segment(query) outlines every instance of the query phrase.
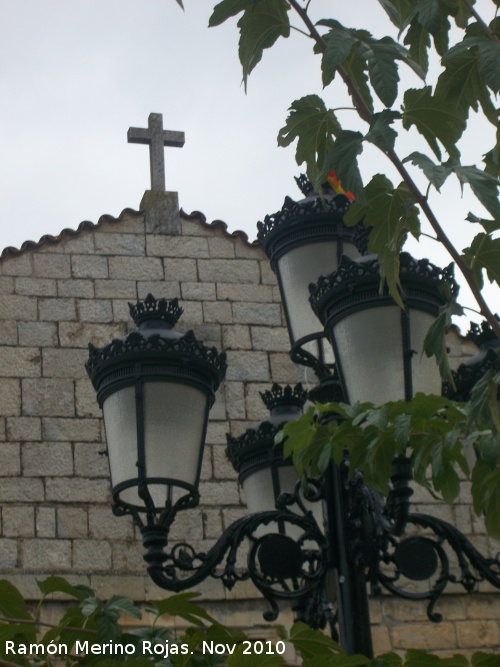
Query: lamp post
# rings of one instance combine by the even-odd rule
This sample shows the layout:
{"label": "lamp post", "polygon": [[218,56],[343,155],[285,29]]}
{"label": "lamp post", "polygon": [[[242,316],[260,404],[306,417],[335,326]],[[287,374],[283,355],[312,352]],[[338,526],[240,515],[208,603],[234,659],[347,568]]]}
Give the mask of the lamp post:
{"label": "lamp post", "polygon": [[[130,514],[142,533],[148,572],[157,585],[172,592],[191,588],[210,576],[221,580],[226,588],[250,578],[272,607],[263,616],[269,621],[277,619],[280,600],[292,605],[299,617],[313,627],[338,624],[341,644],[348,653],[372,654],[367,581],[408,599],[427,600],[429,620],[441,620],[432,609],[449,582],[460,583],[469,592],[484,578],[500,589],[500,562],[484,558],[456,528],[437,518],[409,512],[411,463],[404,455],[394,459],[390,495],[386,501],[367,487],[359,473],[349,476],[347,457],[338,467],[331,462],[324,476],[310,480],[307,492],[302,491],[294,471],[273,442],[282,425],[299,416],[306,397],[301,387],[273,387],[264,397],[272,415],[238,438],[228,437],[228,453],[245,489],[252,512],[230,525],[208,552],[198,553],[187,541],[169,545],[169,530],[178,513],[197,506],[200,499],[198,486],[209,411],[226,369],[225,355],[198,342],[191,331],[183,335],[173,329],[182,312],[177,302],[149,297],[129,308],[138,329],[100,349],[90,345],[87,369],[104,415],[115,515]],[[375,403],[398,399],[410,400],[417,391],[440,391],[438,371],[418,354],[426,331],[447,296],[457,294],[452,272],[402,253],[400,274],[405,310],[400,309],[385,292],[380,293],[377,258],[340,259],[341,252],[354,249],[352,232],[343,225],[341,217],[348,204],[343,195],[326,194],[326,201],[308,191],[303,202],[286,201],[281,213],[260,227],[260,235],[277,274],[289,328],[293,359],[313,368],[322,382],[315,396],[348,400],[370,400]],[[405,589],[402,581],[431,582],[419,593]],[[404,535],[407,523],[426,529],[431,535]],[[455,558],[462,577],[452,575],[445,542]],[[304,313],[310,281],[318,281],[311,288],[312,315]],[[335,271],[317,280],[330,259]],[[342,387],[332,372],[334,351]],[[332,614],[332,579],[335,587],[336,615]],[[297,276],[305,281],[298,291]]]}

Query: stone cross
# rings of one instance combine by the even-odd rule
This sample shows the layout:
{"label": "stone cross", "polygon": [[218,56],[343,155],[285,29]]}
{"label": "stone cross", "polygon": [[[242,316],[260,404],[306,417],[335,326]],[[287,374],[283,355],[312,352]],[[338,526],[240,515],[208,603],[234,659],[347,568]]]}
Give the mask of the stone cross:
{"label": "stone cross", "polygon": [[150,150],[151,190],[165,192],[164,146],[181,147],[184,145],[185,137],[183,132],[163,130],[163,123],[162,114],[150,113],[148,120],[148,128],[136,128],[132,127],[128,129],[127,137],[128,143],[134,143],[149,144]]}

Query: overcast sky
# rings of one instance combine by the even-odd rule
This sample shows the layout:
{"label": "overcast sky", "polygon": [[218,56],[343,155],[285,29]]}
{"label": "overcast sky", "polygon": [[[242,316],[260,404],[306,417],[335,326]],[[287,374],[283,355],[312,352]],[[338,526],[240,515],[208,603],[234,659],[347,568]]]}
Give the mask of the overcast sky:
{"label": "overcast sky", "polygon": [[[318,58],[312,55],[310,41],[297,33],[269,51],[250,78],[247,96],[241,85],[241,71],[237,56],[237,22],[212,29],[206,28],[214,3],[209,0],[186,0],[184,13],[174,0],[1,0],[3,21],[0,26],[0,194],[3,224],[0,246],[19,246],[23,241],[77,226],[83,220],[97,221],[103,213],[118,216],[125,207],[138,208],[144,191],[149,188],[148,147],[126,142],[128,126],[145,127],[150,112],[163,113],[165,129],[185,131],[185,147],[165,149],[167,189],[179,192],[180,206],[187,212],[202,211],[209,221],[223,219],[231,231],[241,229],[254,239],[256,221],[280,208],[286,195],[301,197],[292,177],[301,173],[294,160],[294,148],[277,148],[276,137],[292,100],[311,93],[322,93]],[[347,3],[312,0],[312,15],[317,19],[325,17],[334,5],[337,19],[349,26],[364,26],[380,38],[390,30],[386,15],[375,0],[351,0]],[[479,214],[483,212],[473,199],[461,200],[458,185],[445,188],[436,209],[460,246],[467,245],[467,225],[461,223],[470,209]],[[481,155],[493,145],[493,132],[480,125],[471,140],[463,149],[464,163],[477,163]],[[362,167],[365,177],[380,170],[395,178],[379,156],[366,148]],[[447,263],[432,243],[410,248],[414,254]],[[340,86],[324,93],[328,105],[335,108],[349,103]],[[431,153],[420,140],[402,147],[402,156],[416,149]],[[347,127],[357,130],[354,113],[347,111],[340,114]],[[493,5],[490,0],[479,0],[489,21]],[[406,85],[421,85],[410,73]]]}

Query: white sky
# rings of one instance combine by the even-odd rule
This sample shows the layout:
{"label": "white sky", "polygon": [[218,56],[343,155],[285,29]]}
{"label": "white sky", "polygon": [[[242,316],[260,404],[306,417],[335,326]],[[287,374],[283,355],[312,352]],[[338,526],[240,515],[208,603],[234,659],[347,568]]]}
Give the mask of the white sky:
{"label": "white sky", "polygon": [[[223,219],[231,231],[241,229],[254,239],[257,220],[281,208],[285,195],[302,198],[292,177],[301,173],[294,160],[294,148],[277,148],[276,137],[292,100],[311,93],[322,94],[319,59],[311,53],[311,42],[297,33],[267,53],[250,78],[247,96],[242,89],[235,22],[209,30],[207,25],[215,0],[186,0],[184,13],[174,0],[15,0],[0,0],[3,19],[0,26],[0,198],[3,222],[0,246],[20,246],[23,241],[77,226],[83,220],[97,221],[104,212],[117,217],[125,207],[138,208],[144,191],[149,188],[149,159],[147,146],[126,143],[128,126],[145,127],[150,112],[163,113],[165,129],[185,131],[185,147],[165,149],[167,189],[179,192],[180,205],[187,212],[201,210],[209,221]],[[317,19],[333,15],[347,26],[366,27],[379,38],[392,29],[377,0],[351,0],[347,3],[313,0],[310,13]],[[473,198],[461,200],[458,185],[444,187],[435,210],[461,250],[466,244],[469,225],[462,222],[470,209],[482,215],[483,211]],[[478,126],[463,151],[463,164],[479,163],[481,155],[493,145],[493,132],[485,126]],[[365,178],[380,170],[398,182],[381,155],[368,146],[361,161]],[[427,256],[441,264],[450,262],[432,242],[409,248],[417,256]],[[340,85],[323,93],[330,107],[350,104]],[[419,139],[402,147],[401,156],[418,149],[431,156],[430,149]],[[364,130],[351,111],[339,114],[346,128]],[[479,0],[488,21],[494,16],[492,0]],[[406,79],[409,86],[421,85],[411,73]]]}

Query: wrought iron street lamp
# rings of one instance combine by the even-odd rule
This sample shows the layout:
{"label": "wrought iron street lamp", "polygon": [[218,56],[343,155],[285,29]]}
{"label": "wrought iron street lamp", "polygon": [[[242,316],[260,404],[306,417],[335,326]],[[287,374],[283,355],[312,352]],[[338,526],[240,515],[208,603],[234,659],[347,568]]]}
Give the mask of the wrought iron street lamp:
{"label": "wrought iron street lamp", "polygon": [[[169,545],[169,529],[178,512],[199,504],[198,485],[209,411],[226,368],[225,356],[197,341],[191,331],[183,335],[173,329],[182,311],[177,302],[149,297],[129,307],[138,329],[100,349],[91,346],[87,368],[104,414],[115,514],[131,514],[142,533],[148,572],[156,585],[175,592],[195,586],[209,576],[220,579],[228,589],[240,580],[250,579],[272,606],[263,616],[268,620],[277,619],[280,599],[292,605],[299,617],[315,628],[338,622],[341,644],[350,653],[372,654],[366,581],[409,599],[427,600],[430,620],[441,620],[432,608],[450,581],[472,591],[476,582],[486,579],[500,589],[500,561],[484,558],[456,528],[432,516],[409,513],[411,463],[405,456],[394,459],[390,496],[386,501],[367,487],[359,473],[348,475],[348,459],[339,466],[330,464],[324,476],[310,481],[306,498],[280,448],[272,447],[282,425],[300,415],[305,397],[302,388],[274,388],[265,396],[272,415],[238,438],[229,437],[227,450],[254,511],[230,525],[207,553],[199,553],[187,542]],[[438,370],[420,355],[423,337],[441,305],[458,290],[450,267],[444,270],[402,253],[400,277],[404,310],[395,304],[386,292],[379,293],[379,267],[375,257],[336,260],[345,248],[352,250],[352,232],[343,226],[341,217],[347,206],[346,199],[329,193],[322,199],[308,193],[303,203],[286,202],[282,212],[259,228],[262,239],[276,271],[286,309],[293,359],[314,368],[320,379],[327,379],[329,392],[337,383],[330,374],[332,357],[328,357],[326,335],[332,343],[346,401],[367,400],[377,404],[393,399],[410,400],[417,391],[441,393]],[[405,588],[403,581],[430,582],[420,593]],[[306,311],[309,282],[318,281],[310,298],[317,316]],[[426,530],[426,535],[403,535],[407,523]],[[454,554],[460,577],[450,573],[449,553]],[[337,612],[332,614],[330,585],[334,580]],[[319,273],[334,268],[334,273],[318,280]]]}

